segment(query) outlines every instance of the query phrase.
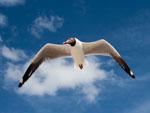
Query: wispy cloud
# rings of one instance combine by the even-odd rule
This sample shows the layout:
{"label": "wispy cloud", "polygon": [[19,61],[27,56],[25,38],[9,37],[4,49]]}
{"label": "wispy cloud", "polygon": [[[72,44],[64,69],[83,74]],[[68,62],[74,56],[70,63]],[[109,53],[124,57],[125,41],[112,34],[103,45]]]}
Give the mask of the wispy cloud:
{"label": "wispy cloud", "polygon": [[7,25],[7,17],[3,14],[0,13],[0,27],[3,27]]}
{"label": "wispy cloud", "polygon": [[85,95],[85,99],[90,102],[95,102],[96,97],[98,96],[101,90],[94,85],[92,84],[86,84],[88,85],[84,85],[84,88],[83,86],[82,91]]}
{"label": "wispy cloud", "polygon": [[44,32],[44,30],[48,30],[50,32],[56,32],[57,30],[63,26],[64,20],[64,19],[58,16],[49,16],[51,17],[45,16],[41,16],[37,17],[34,21],[32,26],[31,27],[31,33],[38,38],[42,37],[41,36]]}
{"label": "wispy cloud", "polygon": [[[97,59],[92,57],[93,58],[88,58],[87,60],[90,65],[89,65],[83,70],[79,70],[74,68],[73,63],[71,63],[64,59],[59,59],[51,61],[48,61],[42,64],[39,68],[34,74],[24,85],[20,90],[18,90],[19,93],[29,95],[36,95],[41,96],[46,94],[49,95],[55,95],[59,89],[75,89],[79,87],[81,88],[81,94],[82,92],[85,96],[85,99],[90,102],[94,102],[96,98],[99,94],[101,90],[93,84],[97,81],[102,80],[103,80],[108,76],[110,76],[110,73],[100,68],[101,64],[99,63],[97,63]],[[27,68],[29,61],[28,62],[24,64],[16,65],[12,63],[8,63],[7,68],[5,72],[5,75],[6,81],[9,80],[16,83],[16,81],[19,81],[23,75],[23,74]],[[15,84],[16,86],[18,85],[16,84]]]}
{"label": "wispy cloud", "polygon": [[4,47],[3,45],[0,49],[0,54],[4,57],[12,61],[19,61],[27,57],[25,53],[21,50],[20,49],[10,48],[4,45]]}
{"label": "wispy cloud", "polygon": [[0,34],[0,43],[3,42],[2,37]]}
{"label": "wispy cloud", "polygon": [[87,4],[85,0],[76,0],[74,4],[74,6],[77,11],[77,13],[78,11],[80,15],[84,16],[87,12]]}
{"label": "wispy cloud", "polygon": [[150,101],[148,100],[146,100],[146,101],[138,103],[135,103],[138,105],[135,107],[130,109],[130,110],[124,112],[127,113],[149,113],[150,111]]}
{"label": "wispy cloud", "polygon": [[[142,50],[148,47],[149,45],[150,44],[148,40],[149,38],[149,34],[150,36],[148,29],[150,29],[150,10],[142,9],[144,10],[139,10],[136,14],[129,18],[125,24],[112,31],[111,30],[110,36],[111,36],[116,40],[119,42],[118,45],[125,50],[129,52],[131,49],[132,51],[132,53],[134,53],[134,56],[138,57],[135,54],[135,53],[136,53],[143,56],[143,54],[140,54],[135,50]],[[133,45],[131,46],[124,46],[127,45]],[[145,47],[146,45],[147,47]],[[130,48],[134,48],[132,49]],[[121,37],[123,38],[120,38]],[[142,49],[139,49],[140,48]]]}
{"label": "wispy cloud", "polygon": [[21,5],[25,3],[25,0],[0,0],[0,5],[5,6],[12,6]]}

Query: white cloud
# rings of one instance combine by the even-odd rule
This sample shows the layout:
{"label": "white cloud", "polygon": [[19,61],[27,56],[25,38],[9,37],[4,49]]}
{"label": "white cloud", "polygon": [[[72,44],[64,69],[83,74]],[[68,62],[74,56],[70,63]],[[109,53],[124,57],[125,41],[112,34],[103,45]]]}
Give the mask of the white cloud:
{"label": "white cloud", "polygon": [[22,60],[27,57],[25,53],[21,50],[20,49],[10,48],[4,45],[4,46],[1,47],[0,50],[1,55],[6,58],[12,61],[18,61]]}
{"label": "white cloud", "polygon": [[[97,63],[97,59],[92,57],[87,59],[90,65],[89,65],[83,70],[79,70],[74,68],[73,63],[71,63],[64,59],[59,59],[43,63],[30,79],[26,82],[22,88],[18,90],[19,93],[29,95],[36,95],[41,96],[46,94],[49,95],[55,95],[59,89],[74,89],[79,87],[81,88],[81,92],[85,95],[85,99],[86,99],[90,102],[94,102],[96,98],[99,94],[101,90],[93,84],[97,81],[105,79],[108,76],[110,76],[109,73],[102,69],[100,69],[100,63]],[[21,65],[17,65],[10,63],[8,63],[8,67],[5,73],[5,75],[6,81],[10,80],[15,82],[20,80],[28,66],[29,62],[25,63],[27,64]]]}
{"label": "white cloud", "polygon": [[21,5],[25,3],[25,0],[0,0],[0,5],[6,6],[10,6]]}
{"label": "white cloud", "polygon": [[48,30],[50,32],[56,32],[57,30],[58,29],[62,27],[64,22],[64,19],[58,16],[49,16],[51,17],[43,16],[39,16],[39,17],[35,19],[32,26],[31,27],[31,33],[38,38],[41,38],[39,37],[43,34],[44,30]]}
{"label": "white cloud", "polygon": [[98,89],[95,85],[91,84],[87,85],[89,84],[85,85],[84,86],[82,90],[82,91],[85,95],[86,100],[88,100],[90,102],[94,102],[97,96],[99,95],[100,89]]}
{"label": "white cloud", "polygon": [[4,15],[0,13],[0,27],[3,27],[7,25],[7,17]]}

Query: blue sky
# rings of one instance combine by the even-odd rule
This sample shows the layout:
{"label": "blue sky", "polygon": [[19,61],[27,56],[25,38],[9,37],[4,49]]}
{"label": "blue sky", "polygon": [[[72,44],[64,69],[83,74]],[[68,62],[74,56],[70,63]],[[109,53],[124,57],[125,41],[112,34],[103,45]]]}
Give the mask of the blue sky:
{"label": "blue sky", "polygon": [[[150,2],[147,0],[133,0],[135,1],[128,0],[124,1],[116,0],[65,0],[63,1],[57,0],[0,0],[0,102],[0,113],[70,113],[150,113],[150,71],[149,67],[150,61],[150,48],[149,50],[150,42]],[[90,64],[84,72],[74,72],[72,59],[60,59],[57,61],[52,61],[44,63],[22,89],[17,89],[18,82],[23,74],[33,56],[45,43],[56,43],[61,44],[68,38],[73,36],[82,41],[94,41],[103,38],[108,41],[117,49],[135,73],[137,79],[135,80],[130,79],[127,75],[111,58],[101,57],[88,57],[87,60]]]}

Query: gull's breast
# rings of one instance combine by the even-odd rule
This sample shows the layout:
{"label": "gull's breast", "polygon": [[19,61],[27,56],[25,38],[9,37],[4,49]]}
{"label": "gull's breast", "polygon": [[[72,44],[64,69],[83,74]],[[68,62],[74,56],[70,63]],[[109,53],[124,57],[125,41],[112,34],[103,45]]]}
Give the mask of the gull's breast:
{"label": "gull's breast", "polygon": [[84,56],[83,49],[80,47],[75,47],[71,49],[71,54],[76,65],[84,64]]}

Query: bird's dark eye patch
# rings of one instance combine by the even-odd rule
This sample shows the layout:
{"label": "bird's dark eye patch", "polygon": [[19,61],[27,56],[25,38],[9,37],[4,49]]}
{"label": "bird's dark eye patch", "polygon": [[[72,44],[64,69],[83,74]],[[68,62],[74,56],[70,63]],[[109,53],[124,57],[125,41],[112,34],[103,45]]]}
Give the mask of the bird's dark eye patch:
{"label": "bird's dark eye patch", "polygon": [[73,41],[69,44],[72,46],[75,46],[76,42],[76,40],[74,39],[70,39]]}

